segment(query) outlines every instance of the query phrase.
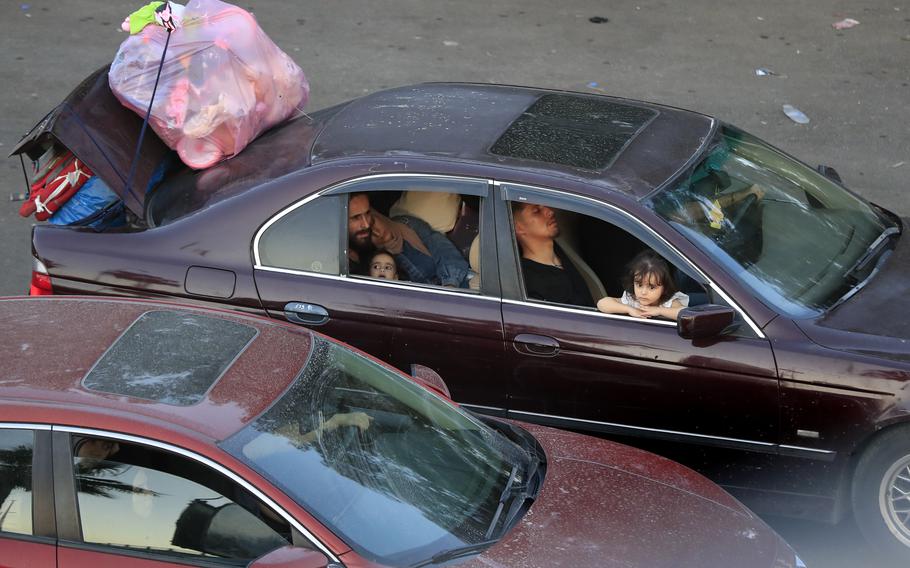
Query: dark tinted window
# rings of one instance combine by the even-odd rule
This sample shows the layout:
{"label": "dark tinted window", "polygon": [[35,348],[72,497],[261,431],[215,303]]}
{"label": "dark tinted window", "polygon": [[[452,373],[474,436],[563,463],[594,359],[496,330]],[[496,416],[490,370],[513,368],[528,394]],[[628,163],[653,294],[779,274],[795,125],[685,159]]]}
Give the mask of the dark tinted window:
{"label": "dark tinted window", "polygon": [[0,532],[23,534],[32,534],[32,459],[34,443],[34,433],[29,430],[8,430],[0,429]]}
{"label": "dark tinted window", "polygon": [[602,170],[608,168],[623,149],[658,113],[654,110],[603,99],[570,95],[552,94],[541,97],[518,118],[509,127],[491,148],[490,153],[516,158],[561,164],[589,170]]}
{"label": "dark tinted window", "polygon": [[182,406],[196,404],[257,334],[257,330],[253,327],[227,320],[183,312],[158,311],[143,313],[105,354],[84,379],[84,386],[91,389]]}
{"label": "dark tinted window", "polygon": [[342,205],[340,196],[330,196],[317,199],[291,211],[272,224],[262,235],[258,245],[261,265],[272,267],[331,274],[340,274]]}
{"label": "dark tinted window", "polygon": [[290,544],[292,539],[289,525],[259,502],[252,494],[230,480],[194,461],[156,449],[97,438],[78,438],[74,445],[74,469],[81,526],[85,542],[191,559],[195,558],[220,559],[242,565],[272,550]]}
{"label": "dark tinted window", "polygon": [[150,187],[146,215],[151,226],[164,225],[212,205],[304,168],[310,163],[309,145],[322,128],[321,121],[328,119],[344,107],[342,105],[317,111],[306,117],[285,122],[271,129],[253,141],[241,152],[209,168],[194,170],[184,165],[172,154],[172,167],[158,187]]}

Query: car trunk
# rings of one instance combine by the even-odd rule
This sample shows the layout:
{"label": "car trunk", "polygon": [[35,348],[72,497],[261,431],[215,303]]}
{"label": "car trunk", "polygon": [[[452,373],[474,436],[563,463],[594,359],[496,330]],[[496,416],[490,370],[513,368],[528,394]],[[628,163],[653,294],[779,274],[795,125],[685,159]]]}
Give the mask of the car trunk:
{"label": "car trunk", "polygon": [[176,154],[164,144],[151,128],[146,129],[131,182],[127,184],[143,122],[141,117],[121,104],[110,90],[106,65],[90,75],[23,137],[10,153],[36,162],[53,143],[68,149],[118,195],[129,212],[132,229],[163,225],[274,179],[310,165],[311,147],[324,124],[348,103],[324,109],[279,124],[255,139],[239,154],[203,170],[195,170],[182,164]]}
{"label": "car trunk", "polygon": [[144,206],[149,183],[155,171],[171,152],[150,128],[146,130],[132,180],[128,187],[128,179],[143,121],[138,115],[121,105],[112,92],[108,83],[108,66],[104,66],[93,73],[79,85],[56,107],[47,114],[13,149],[9,156],[19,155],[35,162],[51,144],[56,144],[65,147],[84,163],[119,196],[138,224],[145,225]]}

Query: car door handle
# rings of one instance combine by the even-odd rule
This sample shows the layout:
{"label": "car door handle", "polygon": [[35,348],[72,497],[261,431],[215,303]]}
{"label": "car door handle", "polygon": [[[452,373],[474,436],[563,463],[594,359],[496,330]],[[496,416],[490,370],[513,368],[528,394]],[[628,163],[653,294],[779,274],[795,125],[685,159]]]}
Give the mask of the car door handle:
{"label": "car door handle", "polygon": [[329,313],[324,307],[314,304],[299,302],[289,302],[284,307],[284,315],[289,322],[304,325],[321,325],[325,323],[329,320]]}
{"label": "car door handle", "polygon": [[518,351],[522,353],[538,356],[552,357],[558,354],[560,347],[559,342],[554,338],[547,336],[532,334],[519,334],[513,338],[513,344]]}

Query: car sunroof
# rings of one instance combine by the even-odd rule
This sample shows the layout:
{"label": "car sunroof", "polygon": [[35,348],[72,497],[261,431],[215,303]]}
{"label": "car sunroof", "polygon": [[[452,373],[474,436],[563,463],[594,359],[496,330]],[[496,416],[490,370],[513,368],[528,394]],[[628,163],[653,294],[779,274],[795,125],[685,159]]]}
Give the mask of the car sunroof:
{"label": "car sunroof", "polygon": [[492,154],[558,164],[596,171],[607,169],[621,152],[648,123],[658,114],[657,110],[597,98],[563,94],[549,94],[541,97],[510,125],[490,149]]}
{"label": "car sunroof", "polygon": [[93,367],[83,380],[84,387],[92,390],[145,399],[178,406],[187,406],[197,403],[251,342],[258,332],[254,327],[223,319],[176,311],[152,311],[143,314],[126,330]]}

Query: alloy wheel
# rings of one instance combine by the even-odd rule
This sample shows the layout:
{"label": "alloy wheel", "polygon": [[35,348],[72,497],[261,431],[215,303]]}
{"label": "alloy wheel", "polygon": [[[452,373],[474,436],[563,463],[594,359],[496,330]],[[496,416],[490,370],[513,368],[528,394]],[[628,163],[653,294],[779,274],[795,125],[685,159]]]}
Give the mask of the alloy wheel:
{"label": "alloy wheel", "polygon": [[906,455],[893,463],[882,478],[879,494],[879,502],[882,515],[888,528],[905,546],[910,547],[910,455]]}

